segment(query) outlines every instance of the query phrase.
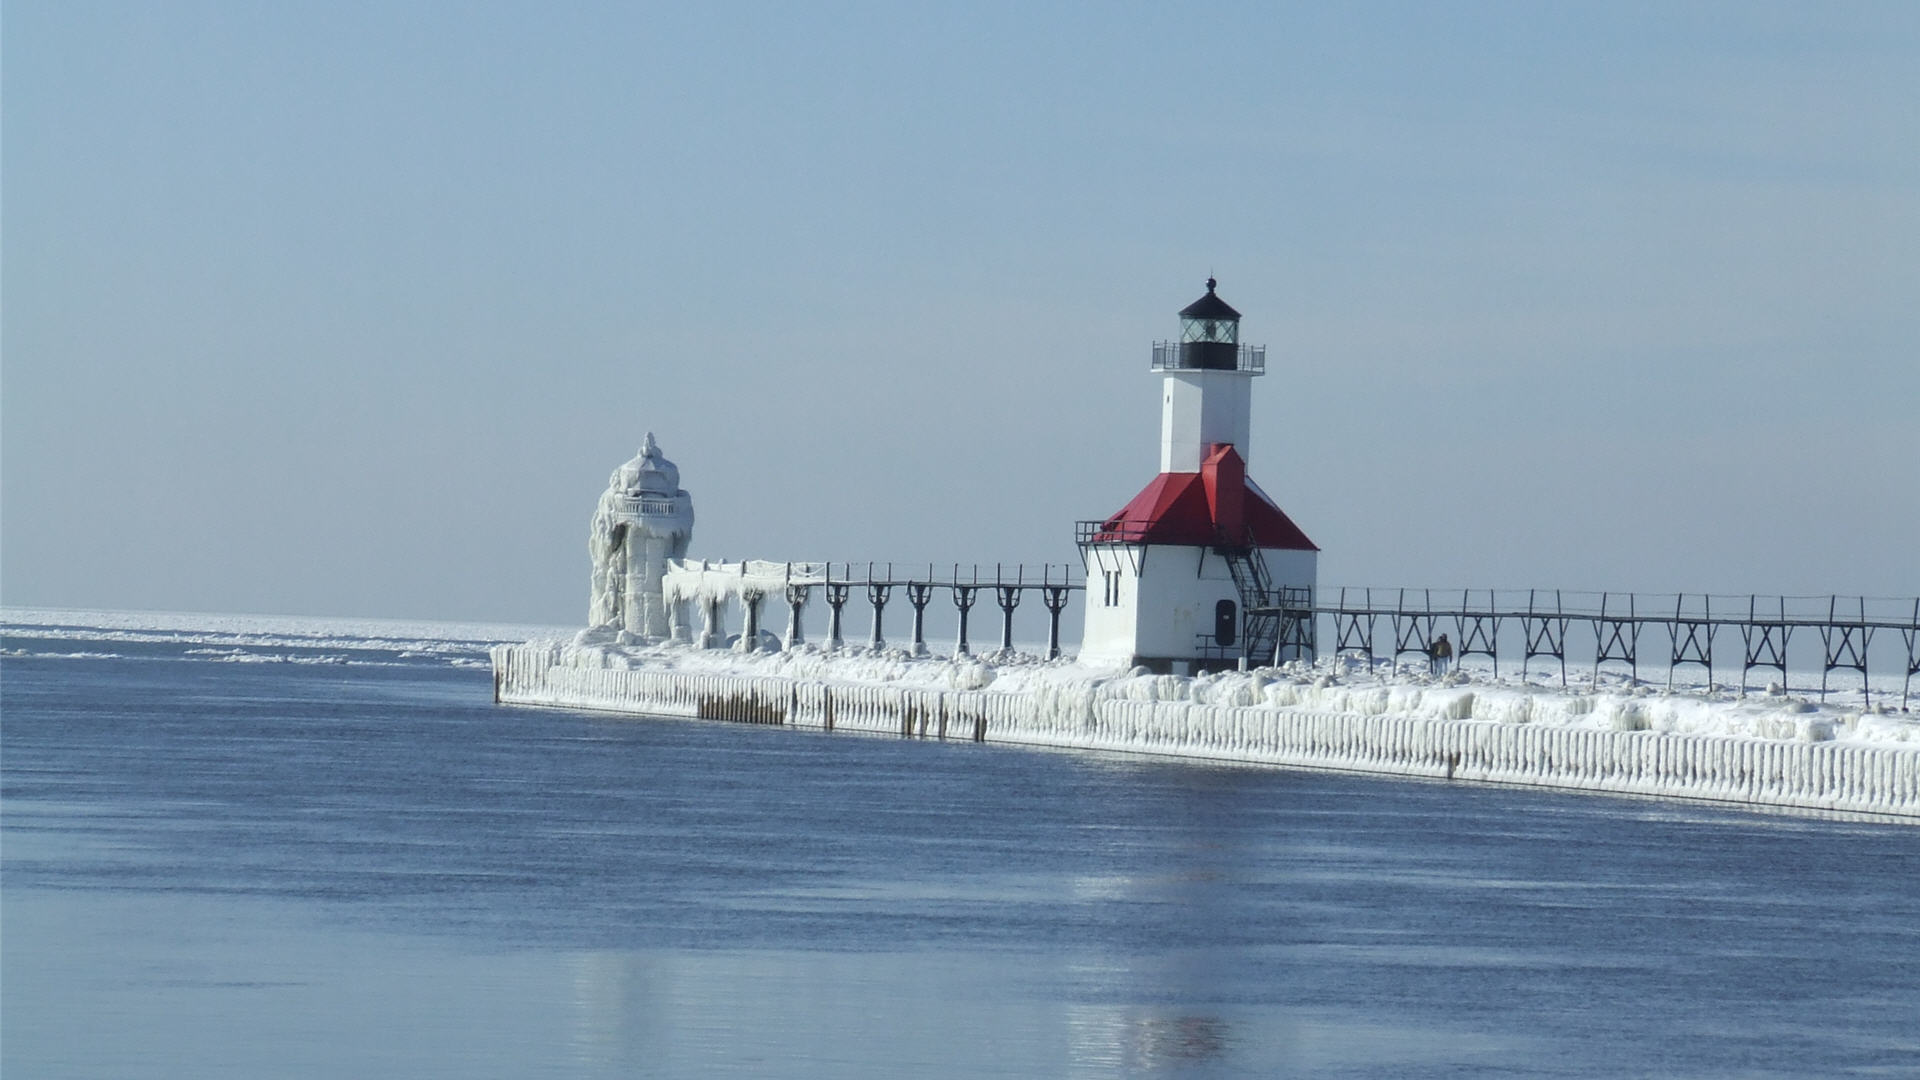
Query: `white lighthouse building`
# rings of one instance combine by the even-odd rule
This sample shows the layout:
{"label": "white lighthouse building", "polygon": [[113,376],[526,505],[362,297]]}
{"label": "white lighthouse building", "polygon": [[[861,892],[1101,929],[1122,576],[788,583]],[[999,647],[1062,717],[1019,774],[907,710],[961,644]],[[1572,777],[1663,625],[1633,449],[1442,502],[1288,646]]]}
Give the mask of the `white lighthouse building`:
{"label": "white lighthouse building", "polygon": [[1265,373],[1265,349],[1239,343],[1239,313],[1214,293],[1218,282],[1208,279],[1207,294],[1180,312],[1181,340],[1154,344],[1152,370],[1163,375],[1160,473],[1122,509],[1104,519],[1080,523],[1078,534],[1087,572],[1087,605],[1080,659],[1089,663],[1189,672],[1237,665],[1243,658],[1259,665],[1287,656],[1302,643],[1311,623],[1299,621],[1315,586],[1318,547],[1247,475],[1252,379]]}
{"label": "white lighthouse building", "polygon": [[638,454],[611,474],[607,490],[602,494],[590,524],[589,552],[593,561],[588,635],[612,630],[627,644],[666,640],[674,625],[684,625],[685,619],[671,619],[662,590],[667,561],[684,557],[692,535],[693,511],[690,495],[679,487],[679,469],[663,455],[651,431]]}

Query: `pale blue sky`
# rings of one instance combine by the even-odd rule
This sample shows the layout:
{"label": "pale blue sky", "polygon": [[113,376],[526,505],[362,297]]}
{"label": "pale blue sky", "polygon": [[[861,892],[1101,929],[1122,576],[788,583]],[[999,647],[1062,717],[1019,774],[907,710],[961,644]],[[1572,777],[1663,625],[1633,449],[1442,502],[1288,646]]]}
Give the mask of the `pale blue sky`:
{"label": "pale blue sky", "polygon": [[0,328],[0,597],[5,603],[576,622],[585,615],[587,518],[606,477],[653,429],[695,498],[697,556],[1069,561],[1073,521],[1117,510],[1155,472],[1158,413],[1148,354],[1212,271],[1270,361],[1256,392],[1251,472],[1323,547],[1322,583],[1915,595],[1920,571],[1920,4],[813,5],[9,3],[4,4],[4,324]]}

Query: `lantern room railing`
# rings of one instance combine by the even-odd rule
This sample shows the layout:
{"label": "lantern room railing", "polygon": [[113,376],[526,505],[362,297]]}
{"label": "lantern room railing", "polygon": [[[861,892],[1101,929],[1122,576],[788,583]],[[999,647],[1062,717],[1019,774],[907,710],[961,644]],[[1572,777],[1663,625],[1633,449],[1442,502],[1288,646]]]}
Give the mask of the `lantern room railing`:
{"label": "lantern room railing", "polygon": [[[1185,370],[1204,370],[1182,360],[1181,342],[1154,342],[1153,348],[1151,371]],[[1234,370],[1256,374],[1264,374],[1266,363],[1266,345],[1238,345]]]}

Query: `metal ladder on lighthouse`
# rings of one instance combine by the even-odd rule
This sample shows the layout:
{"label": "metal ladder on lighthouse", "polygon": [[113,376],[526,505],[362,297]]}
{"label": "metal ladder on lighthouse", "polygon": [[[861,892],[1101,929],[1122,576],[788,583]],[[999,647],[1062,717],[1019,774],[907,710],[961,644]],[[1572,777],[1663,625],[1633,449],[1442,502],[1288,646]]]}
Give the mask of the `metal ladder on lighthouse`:
{"label": "metal ladder on lighthouse", "polygon": [[1226,562],[1240,600],[1242,616],[1242,655],[1253,664],[1271,663],[1278,643],[1281,618],[1269,573],[1259,549],[1249,544],[1222,545],[1216,549]]}
{"label": "metal ladder on lighthouse", "polygon": [[1252,545],[1250,535],[1244,544],[1221,544],[1215,549],[1226,562],[1240,598],[1242,617],[1242,654],[1252,666],[1277,663],[1279,648],[1292,645],[1299,652],[1313,651],[1311,624],[1311,594],[1305,590],[1275,588],[1259,547]]}

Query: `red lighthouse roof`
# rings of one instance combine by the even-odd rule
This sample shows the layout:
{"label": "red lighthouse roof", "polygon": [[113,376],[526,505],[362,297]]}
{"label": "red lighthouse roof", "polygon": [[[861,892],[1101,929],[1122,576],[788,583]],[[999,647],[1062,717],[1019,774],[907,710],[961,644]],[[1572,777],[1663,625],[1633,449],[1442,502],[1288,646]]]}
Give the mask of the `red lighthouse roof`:
{"label": "red lighthouse roof", "polygon": [[1198,473],[1162,473],[1153,480],[1119,512],[1103,520],[1093,542],[1186,545],[1249,544],[1259,548],[1318,551],[1318,546],[1245,475],[1245,464],[1231,444],[1214,444]]}

